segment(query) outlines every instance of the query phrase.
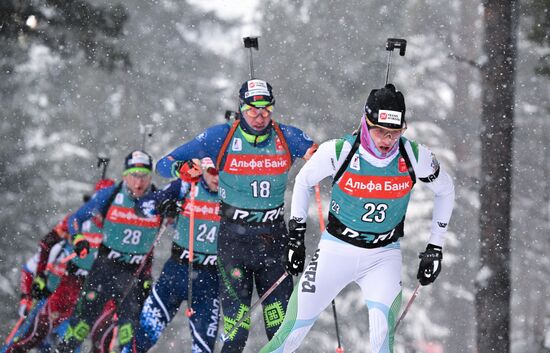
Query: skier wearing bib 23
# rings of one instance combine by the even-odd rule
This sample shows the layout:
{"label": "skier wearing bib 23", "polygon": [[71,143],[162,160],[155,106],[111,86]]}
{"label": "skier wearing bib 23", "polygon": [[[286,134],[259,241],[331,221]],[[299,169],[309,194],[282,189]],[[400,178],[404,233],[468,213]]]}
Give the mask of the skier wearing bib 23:
{"label": "skier wearing bib 23", "polygon": [[[316,145],[304,132],[295,127],[276,123],[271,118],[275,101],[271,86],[263,80],[253,79],[243,83],[239,93],[240,109],[239,118],[232,124],[222,124],[211,127],[191,141],[176,149],[157,163],[157,172],[164,177],[185,177],[196,169],[191,159],[209,157],[215,161],[219,171],[220,223],[218,242],[218,267],[220,275],[220,291],[224,320],[224,332],[230,334],[222,349],[223,353],[242,352],[247,341],[250,322],[249,317],[236,330],[231,329],[250,308],[254,281],[260,296],[278,279],[284,274],[285,270],[281,261],[288,234],[284,220],[283,204],[288,172],[296,158],[307,158],[316,150]],[[286,278],[271,294],[263,304],[264,322],[268,337],[272,337],[283,320],[284,312],[293,287],[292,278]]]}
{"label": "skier wearing bib 23", "polygon": [[393,353],[395,323],[401,304],[401,275],[402,259],[399,240],[404,234],[403,226],[412,187],[417,178],[435,193],[430,239],[425,251],[420,254],[420,263],[417,277],[422,285],[428,285],[436,279],[441,269],[443,239],[454,205],[454,187],[451,179],[428,149],[402,136],[406,128],[404,97],[391,83],[383,88],[371,91],[366,103],[358,136],[349,136],[323,143],[317,152],[302,168],[296,178],[291,207],[291,219],[289,223],[289,243],[287,247],[285,266],[290,273],[297,275],[304,270],[305,252],[304,239],[310,190],[325,177],[333,177],[332,198],[328,217],[329,223],[320,240],[319,247],[294,290],[287,309],[285,320],[274,337],[260,352],[295,352],[319,315],[345,286],[352,282],[357,283],[361,288],[369,313],[370,344],[372,353]]}

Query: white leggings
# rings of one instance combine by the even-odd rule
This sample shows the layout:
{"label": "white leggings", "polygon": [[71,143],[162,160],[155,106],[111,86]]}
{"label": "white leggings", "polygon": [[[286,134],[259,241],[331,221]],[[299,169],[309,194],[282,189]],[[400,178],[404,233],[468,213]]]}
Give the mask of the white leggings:
{"label": "white leggings", "polygon": [[370,249],[361,248],[342,242],[325,232],[319,244],[319,248],[306,268],[294,290],[286,311],[285,320],[274,337],[260,352],[294,352],[298,347],[322,311],[326,308],[342,289],[352,282],[359,284],[363,294],[363,298],[369,310],[369,325],[371,349],[373,353],[393,353],[393,339],[394,327],[401,304],[401,275],[402,257],[399,245],[395,243],[382,248]]}

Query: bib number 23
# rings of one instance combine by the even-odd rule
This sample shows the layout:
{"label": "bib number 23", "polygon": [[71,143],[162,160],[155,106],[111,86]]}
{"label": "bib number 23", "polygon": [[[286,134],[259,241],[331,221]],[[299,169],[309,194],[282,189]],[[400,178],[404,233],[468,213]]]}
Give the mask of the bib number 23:
{"label": "bib number 23", "polygon": [[380,223],[384,221],[386,217],[386,212],[388,208],[388,205],[383,203],[378,204],[372,203],[365,203],[364,208],[368,211],[361,217],[362,221],[370,223],[374,222],[376,223]]}

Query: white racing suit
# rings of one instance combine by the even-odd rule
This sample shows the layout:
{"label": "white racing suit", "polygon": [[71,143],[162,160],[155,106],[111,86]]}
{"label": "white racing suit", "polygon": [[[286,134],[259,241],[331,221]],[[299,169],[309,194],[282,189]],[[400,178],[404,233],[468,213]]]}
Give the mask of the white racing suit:
{"label": "white racing suit", "polygon": [[[320,314],[345,286],[352,282],[359,284],[369,312],[370,344],[373,353],[393,353],[393,338],[395,322],[401,306],[401,275],[402,257],[398,239],[402,234],[404,217],[412,183],[402,181],[409,177],[405,171],[399,149],[385,159],[377,159],[360,146],[345,172],[333,187],[328,226],[322,235],[319,246],[295,287],[287,309],[284,322],[273,338],[260,352],[294,352],[298,347]],[[421,180],[435,193],[430,240],[430,244],[442,246],[454,203],[454,187],[450,176],[441,168],[434,155],[425,147],[403,138],[404,146],[417,179]],[[314,186],[326,177],[335,175],[351,150],[350,138],[325,142],[304,166],[296,177],[291,207],[291,218],[306,222],[309,203],[309,198]],[[390,231],[380,232],[380,228],[372,235],[365,233],[357,233],[351,229],[331,226],[331,222],[340,217],[349,224],[357,225],[365,232],[370,225],[359,225],[362,222],[375,222],[392,216],[391,212],[397,209],[402,213],[396,216],[402,221]],[[344,189],[348,189],[350,195],[356,195],[366,207],[357,207],[356,203],[339,203],[336,194]],[[391,184],[398,180],[409,188],[403,191]],[[353,172],[362,173],[358,183],[350,178]],[[377,181],[381,185],[380,189],[375,188]]]}

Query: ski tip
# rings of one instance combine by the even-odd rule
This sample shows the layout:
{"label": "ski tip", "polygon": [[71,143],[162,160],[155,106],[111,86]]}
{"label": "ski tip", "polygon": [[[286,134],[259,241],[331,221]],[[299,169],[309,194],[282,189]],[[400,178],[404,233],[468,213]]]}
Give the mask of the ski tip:
{"label": "ski tip", "polygon": [[336,353],[344,353],[344,348],[342,347],[337,347],[336,349]]}
{"label": "ski tip", "polygon": [[187,308],[185,313],[188,318],[189,318],[195,313],[193,309],[191,308]]}

